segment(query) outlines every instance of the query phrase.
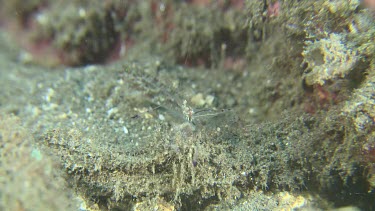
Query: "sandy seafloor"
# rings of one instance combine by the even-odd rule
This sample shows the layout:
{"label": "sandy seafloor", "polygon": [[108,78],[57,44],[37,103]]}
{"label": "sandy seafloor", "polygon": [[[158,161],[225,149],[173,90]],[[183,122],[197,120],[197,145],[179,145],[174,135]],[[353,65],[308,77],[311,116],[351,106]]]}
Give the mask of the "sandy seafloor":
{"label": "sandy seafloor", "polygon": [[[10,32],[3,30],[0,34],[0,210],[374,210],[375,151],[374,118],[375,105],[373,53],[360,48],[365,41],[348,38],[337,32],[315,41],[303,42],[305,47],[284,42],[287,36],[270,35],[269,42],[263,43],[253,58],[241,69],[228,70],[224,64],[209,67],[177,64],[162,55],[149,52],[140,44],[128,52],[126,58],[103,64],[88,64],[72,67],[65,65],[50,67],[29,61],[30,52],[20,47]],[[340,58],[341,64],[328,63],[329,52]],[[325,65],[338,71],[327,75],[319,67]],[[317,51],[326,56],[324,62],[316,58]],[[308,63],[310,70],[304,73],[302,62]],[[299,55],[294,57],[284,52]]]}

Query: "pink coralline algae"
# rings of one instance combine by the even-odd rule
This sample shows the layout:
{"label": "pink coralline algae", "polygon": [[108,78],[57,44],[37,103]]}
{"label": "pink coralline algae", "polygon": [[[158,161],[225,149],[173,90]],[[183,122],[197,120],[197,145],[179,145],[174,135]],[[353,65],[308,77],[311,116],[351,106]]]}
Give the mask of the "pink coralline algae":
{"label": "pink coralline algae", "polygon": [[364,3],[370,10],[375,11],[375,0],[365,0],[363,1]]}
{"label": "pink coralline algae", "polygon": [[275,17],[279,15],[280,13],[280,6],[281,6],[279,1],[277,1],[272,4],[271,2],[268,6],[267,11],[267,15],[270,17]]}

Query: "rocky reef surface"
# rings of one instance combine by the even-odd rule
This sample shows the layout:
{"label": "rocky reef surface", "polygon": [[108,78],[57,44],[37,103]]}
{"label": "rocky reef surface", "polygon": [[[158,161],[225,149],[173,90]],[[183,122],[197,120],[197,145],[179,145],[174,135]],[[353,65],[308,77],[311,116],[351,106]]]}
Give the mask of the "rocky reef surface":
{"label": "rocky reef surface", "polygon": [[243,1],[239,0],[195,1],[150,0],[146,1],[60,1],[38,0],[25,2],[3,0],[0,12],[0,85],[0,170],[1,180],[0,209],[5,210],[292,210],[323,210],[344,207],[353,210],[375,210],[375,90],[375,31],[374,12],[369,1],[344,0],[326,1]]}

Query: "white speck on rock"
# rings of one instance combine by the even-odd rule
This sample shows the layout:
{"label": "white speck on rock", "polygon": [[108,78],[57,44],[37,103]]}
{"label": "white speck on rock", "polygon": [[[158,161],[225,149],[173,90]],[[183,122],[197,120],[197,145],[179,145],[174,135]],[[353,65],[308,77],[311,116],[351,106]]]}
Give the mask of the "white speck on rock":
{"label": "white speck on rock", "polygon": [[164,115],[160,114],[158,116],[159,120],[164,121],[165,119]]}
{"label": "white speck on rock", "polygon": [[128,134],[129,133],[128,129],[124,126],[123,125],[123,130],[125,134]]}

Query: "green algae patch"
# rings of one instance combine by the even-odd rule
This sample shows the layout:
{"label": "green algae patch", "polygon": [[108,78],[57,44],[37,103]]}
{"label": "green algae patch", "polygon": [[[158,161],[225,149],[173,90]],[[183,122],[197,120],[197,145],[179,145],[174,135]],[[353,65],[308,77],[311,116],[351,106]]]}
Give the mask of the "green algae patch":
{"label": "green algae patch", "polygon": [[21,121],[17,117],[0,114],[0,154],[1,162],[0,166],[1,180],[0,185],[2,192],[0,199],[0,206],[2,210],[57,210],[78,209],[78,204],[71,190],[67,189],[67,185],[64,179],[64,172],[57,168],[58,164],[53,156],[42,156],[42,152],[37,148],[35,141],[30,133],[27,129],[23,127]]}

